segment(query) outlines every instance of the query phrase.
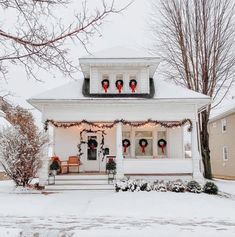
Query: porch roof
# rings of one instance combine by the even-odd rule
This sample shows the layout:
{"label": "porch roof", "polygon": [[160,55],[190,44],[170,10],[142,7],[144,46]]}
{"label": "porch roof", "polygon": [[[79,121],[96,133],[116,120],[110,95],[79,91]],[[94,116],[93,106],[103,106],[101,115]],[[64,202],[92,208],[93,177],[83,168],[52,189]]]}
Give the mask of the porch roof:
{"label": "porch roof", "polygon": [[152,99],[146,98],[136,98],[132,97],[124,98],[120,98],[116,97],[112,98],[93,98],[85,97],[82,92],[83,81],[79,80],[68,83],[64,85],[47,91],[41,94],[34,96],[27,101],[32,105],[41,110],[41,105],[45,104],[64,103],[73,103],[86,102],[90,103],[105,102],[129,103],[131,100],[131,103],[136,102],[137,104],[141,102],[148,102],[153,103],[158,101],[167,102],[193,103],[198,105],[198,108],[202,107],[206,105],[211,101],[210,97],[204,95],[182,87],[174,85],[170,83],[163,81],[154,78],[155,90],[155,94]]}

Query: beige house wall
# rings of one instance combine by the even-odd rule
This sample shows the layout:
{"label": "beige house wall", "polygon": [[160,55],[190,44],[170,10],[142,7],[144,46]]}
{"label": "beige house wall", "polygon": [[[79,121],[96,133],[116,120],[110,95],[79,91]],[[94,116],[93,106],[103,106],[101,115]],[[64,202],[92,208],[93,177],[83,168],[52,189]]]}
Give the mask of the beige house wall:
{"label": "beige house wall", "polygon": [[[229,115],[211,122],[209,123],[210,143],[211,157],[212,171],[213,177],[220,178],[231,179],[235,179],[235,113]],[[228,150],[228,160],[225,161],[223,158],[223,147],[226,146]],[[226,119],[226,132],[222,132],[222,119]]]}

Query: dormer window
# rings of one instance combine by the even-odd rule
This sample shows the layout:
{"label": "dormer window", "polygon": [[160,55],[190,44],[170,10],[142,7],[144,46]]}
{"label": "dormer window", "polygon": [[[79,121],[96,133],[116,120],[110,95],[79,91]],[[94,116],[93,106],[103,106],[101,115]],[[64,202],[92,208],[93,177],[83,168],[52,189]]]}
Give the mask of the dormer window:
{"label": "dormer window", "polygon": [[117,76],[116,74],[116,83],[115,84],[119,94],[120,93],[121,93],[123,89],[124,82],[123,81],[123,75],[122,74],[118,74]]}
{"label": "dormer window", "polygon": [[109,75],[105,74],[104,74],[102,78],[102,83],[101,81],[102,87],[105,93],[109,92],[108,91],[108,89],[110,85],[109,79]]}

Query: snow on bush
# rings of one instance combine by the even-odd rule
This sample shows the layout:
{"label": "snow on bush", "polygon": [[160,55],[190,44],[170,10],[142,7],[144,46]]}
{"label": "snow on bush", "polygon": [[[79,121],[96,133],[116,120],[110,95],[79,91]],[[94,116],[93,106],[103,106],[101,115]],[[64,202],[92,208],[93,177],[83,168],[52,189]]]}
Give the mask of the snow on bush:
{"label": "snow on bush", "polygon": [[217,185],[212,182],[206,182],[206,183],[203,188],[203,190],[205,193],[212,194],[216,194],[214,195],[218,194],[218,189]]}
{"label": "snow on bush", "polygon": [[178,180],[171,182],[170,181],[168,186],[170,191],[175,192],[185,192],[186,188],[182,180],[178,179]]}
{"label": "snow on bush", "polygon": [[35,177],[40,166],[40,159],[42,155],[43,157],[44,148],[47,142],[47,138],[41,133],[37,131],[32,132],[31,126],[24,127],[24,131],[20,126],[11,126],[13,127],[4,128],[0,133],[0,161],[5,171],[10,178],[14,181],[17,186],[27,186],[34,177]]}
{"label": "snow on bush", "polygon": [[153,190],[161,192],[166,192],[167,190],[167,184],[163,181],[155,181],[153,185]]}
{"label": "snow on bush", "polygon": [[186,190],[189,192],[196,193],[200,193],[202,192],[202,188],[200,184],[196,181],[192,180],[194,181],[189,181],[186,186]]}

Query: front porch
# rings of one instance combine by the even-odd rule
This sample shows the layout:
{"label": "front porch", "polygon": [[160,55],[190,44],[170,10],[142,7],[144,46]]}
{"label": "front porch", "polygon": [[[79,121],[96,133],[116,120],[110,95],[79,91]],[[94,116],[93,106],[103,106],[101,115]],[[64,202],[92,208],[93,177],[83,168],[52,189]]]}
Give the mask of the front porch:
{"label": "front porch", "polygon": [[[189,124],[193,130],[187,133],[191,140],[192,148],[191,150],[192,158],[186,158],[185,153],[184,140],[186,128],[182,125],[186,125],[189,123],[182,124],[182,122],[164,122],[164,126],[143,121],[144,122],[133,122],[132,125],[119,122],[114,125],[110,122],[94,122],[89,124],[85,123],[81,124],[71,123],[59,123],[51,124],[48,131],[53,139],[52,145],[50,148],[51,155],[56,154],[62,160],[66,160],[68,156],[78,154],[81,161],[81,165],[79,169],[80,174],[88,172],[104,173],[108,157],[112,157],[116,160],[117,170],[116,178],[122,178],[126,176],[187,176],[196,179],[201,178],[199,153],[198,149],[196,123]],[[44,183],[48,176],[48,161],[44,161]],[[167,142],[164,147],[159,146],[158,142],[161,138]],[[140,139],[147,141],[147,146],[143,148],[140,145]],[[123,142],[126,138],[130,142],[129,146],[124,146]],[[95,142],[96,146],[92,147],[88,144],[91,139]]]}

